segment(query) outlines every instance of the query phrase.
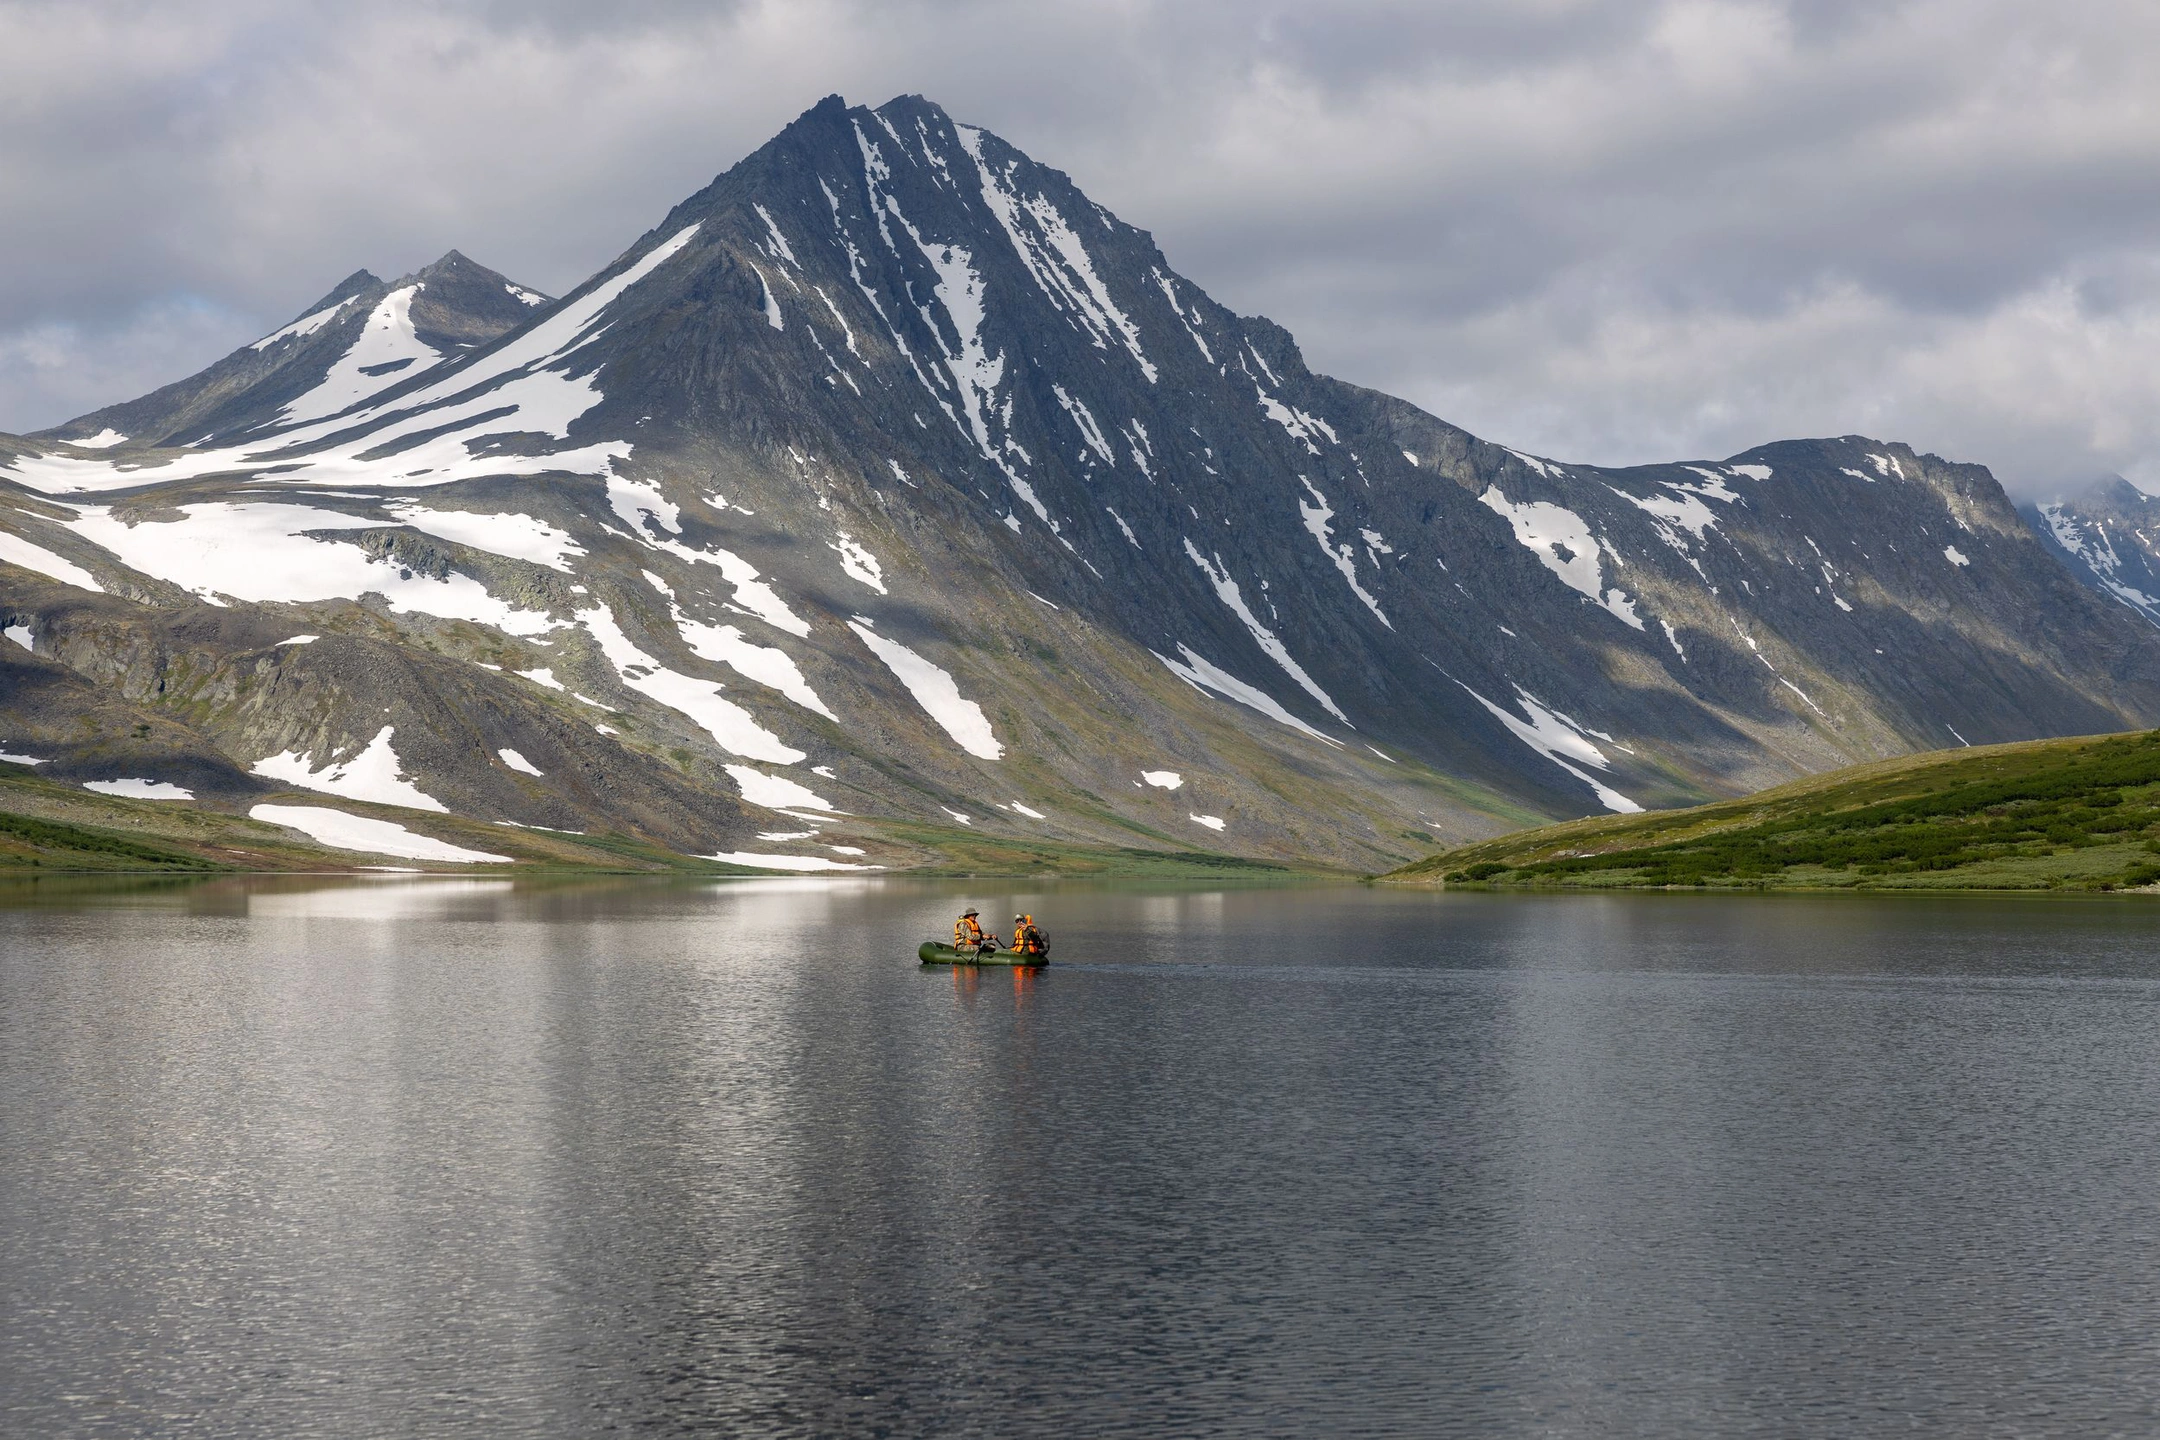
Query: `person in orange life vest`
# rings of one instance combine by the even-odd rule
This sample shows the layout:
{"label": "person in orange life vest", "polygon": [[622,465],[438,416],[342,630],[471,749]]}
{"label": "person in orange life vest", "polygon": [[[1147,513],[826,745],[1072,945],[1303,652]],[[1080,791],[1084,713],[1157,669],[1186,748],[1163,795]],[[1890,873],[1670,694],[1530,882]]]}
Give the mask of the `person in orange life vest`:
{"label": "person in orange life vest", "polygon": [[978,951],[986,947],[995,949],[998,937],[986,934],[977,920],[978,911],[971,907],[965,911],[955,924],[953,945],[955,950],[965,952]]}
{"label": "person in orange life vest", "polygon": [[1015,933],[1012,947],[1021,953],[1036,957],[1044,955],[1047,950],[1047,939],[1033,921],[1029,914],[1015,915]]}

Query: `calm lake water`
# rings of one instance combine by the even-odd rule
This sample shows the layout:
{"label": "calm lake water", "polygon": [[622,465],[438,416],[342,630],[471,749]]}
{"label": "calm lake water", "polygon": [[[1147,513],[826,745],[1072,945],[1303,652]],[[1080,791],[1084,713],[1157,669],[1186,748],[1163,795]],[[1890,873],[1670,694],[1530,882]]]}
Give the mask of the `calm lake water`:
{"label": "calm lake water", "polygon": [[[1438,896],[1345,888],[1206,891],[901,881],[573,884],[262,879],[165,888],[0,890],[0,1431],[10,1435],[1185,1435],[2154,1434],[2160,1404],[2160,907],[2136,900]],[[1037,977],[919,969],[911,953],[967,900],[1000,922],[1025,907],[1053,933],[1059,964]]]}

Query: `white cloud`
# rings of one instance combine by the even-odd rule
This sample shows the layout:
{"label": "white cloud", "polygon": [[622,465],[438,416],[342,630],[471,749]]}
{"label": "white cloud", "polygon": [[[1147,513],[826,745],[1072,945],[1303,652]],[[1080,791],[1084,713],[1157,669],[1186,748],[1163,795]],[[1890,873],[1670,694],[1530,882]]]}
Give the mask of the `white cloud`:
{"label": "white cloud", "polygon": [[2108,467],[2160,481],[2160,240],[2160,129],[2149,122],[2160,64],[2160,10],[2124,3],[2042,8],[2007,0],[1805,4],[1776,0],[1464,0],[1454,4],[1097,0],[1018,8],[965,0],[779,0],[722,7],[650,0],[609,7],[389,0],[367,7],[219,0],[165,8],[90,2],[11,7],[0,72],[11,113],[0,186],[39,199],[0,214],[0,428],[31,428],[171,380],[283,322],[356,267],[393,277],[456,246],[524,283],[562,293],[827,91],[867,104],[916,90],[1072,174],[1096,199],[1156,235],[1176,267],[1236,309],[1268,313],[1298,334],[1316,368],[1399,393],[1470,429],[1533,453],[1606,461],[1715,456],[1775,437],[1868,431],[1986,463],[2031,484]]}

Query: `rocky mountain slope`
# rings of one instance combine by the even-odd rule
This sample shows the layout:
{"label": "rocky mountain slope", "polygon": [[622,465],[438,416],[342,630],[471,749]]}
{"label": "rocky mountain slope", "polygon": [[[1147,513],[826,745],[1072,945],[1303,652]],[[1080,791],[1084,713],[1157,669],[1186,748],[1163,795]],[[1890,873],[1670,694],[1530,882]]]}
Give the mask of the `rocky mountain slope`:
{"label": "rocky mountain slope", "polygon": [[1226,310],[1173,270],[1148,236],[1088,201],[1067,178],[915,97],[864,110],[829,98],[681,206],[570,296],[537,304],[459,256],[390,287],[357,275],[286,329],[174,388],[0,447],[0,613],[47,682],[0,701],[0,744],[85,781],[119,768],[230,808],[304,791],[507,824],[624,832],[672,849],[800,869],[898,862],[831,834],[842,813],[977,834],[1324,861],[1368,870],[1542,818],[1686,803],[1915,748],[2129,728],[2160,719],[2160,632],[2071,578],[1984,471],[1859,437],[1774,444],[1720,461],[1614,470],[1545,460],[1483,441],[1395,399],[1312,373],[1280,327]]}
{"label": "rocky mountain slope", "polygon": [[364,270],[354,273],[288,323],[198,374],[141,398],[93,412],[44,434],[82,448],[205,446],[333,414],[450,357],[486,344],[517,328],[553,302],[546,295],[518,285],[453,250],[432,265],[389,283]]}
{"label": "rocky mountain slope", "polygon": [[2147,495],[2119,477],[2110,477],[2065,500],[2022,507],[2033,528],[2082,582],[2160,624],[2160,499]]}

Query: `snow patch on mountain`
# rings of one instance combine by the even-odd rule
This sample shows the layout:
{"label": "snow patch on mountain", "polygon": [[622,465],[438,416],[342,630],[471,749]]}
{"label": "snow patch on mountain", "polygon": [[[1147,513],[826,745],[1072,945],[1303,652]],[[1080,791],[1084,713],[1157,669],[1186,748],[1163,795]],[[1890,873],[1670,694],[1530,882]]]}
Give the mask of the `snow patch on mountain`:
{"label": "snow patch on mountain", "polygon": [[733,625],[716,626],[692,620],[677,606],[672,608],[674,622],[686,645],[702,658],[725,665],[751,680],[771,688],[797,704],[833,721],[838,718],[807,683],[793,657],[777,647],[760,646],[746,639],[741,629]]}
{"label": "snow patch on mountain", "polygon": [[1298,440],[1309,454],[1316,457],[1321,454],[1315,441],[1324,433],[1332,442],[1335,438],[1331,427],[1303,411],[1288,405],[1268,393],[1256,384],[1256,392],[1260,406],[1264,413],[1278,424],[1294,439]]}
{"label": "snow patch on mountain", "polygon": [[1151,385],[1157,382],[1157,369],[1143,351],[1138,327],[1116,304],[1081,240],[1046,195],[1023,196],[1014,180],[1019,162],[1010,162],[1000,175],[983,156],[983,131],[962,125],[956,128],[962,146],[974,162],[980,179],[982,199],[1000,224],[1025,268],[1056,307],[1068,313],[1092,338],[1098,348],[1107,349],[1113,338],[1121,341]]}
{"label": "snow patch on mountain", "polygon": [[1737,502],[1741,497],[1731,489],[1724,474],[1703,467],[1690,465],[1681,467],[1701,477],[1704,483],[1700,485],[1688,485],[1682,482],[1681,487],[1708,498],[1727,503]]}
{"label": "snow patch on mountain", "polygon": [[762,270],[753,265],[753,269],[758,276],[761,285],[763,309],[769,326],[776,331],[784,331],[785,327],[784,318],[777,300]]}
{"label": "snow patch on mountain", "polygon": [[786,777],[767,774],[745,765],[728,765],[723,768],[735,781],[743,797],[748,803],[775,810],[803,809],[833,812],[832,803],[797,782]]}
{"label": "snow patch on mountain", "polygon": [[598,607],[576,612],[576,618],[598,642],[622,684],[693,720],[730,754],[781,764],[793,764],[807,757],[804,752],[785,744],[746,710],[719,695],[719,685],[671,671],[629,639],[609,608]]}
{"label": "snow patch on mountain", "polygon": [[441,353],[419,340],[410,317],[410,305],[422,287],[417,284],[392,291],[373,308],[360,335],[316,386],[287,404],[278,417],[284,423],[299,423],[335,415],[442,359]]}
{"label": "snow patch on mountain", "polygon": [[1216,364],[1212,351],[1197,327],[1203,316],[1198,304],[1194,305],[1192,314],[1188,317],[1178,298],[1173,282],[1156,267],[1151,267],[1150,273],[1187,334],[1192,339],[1205,361],[1210,365]]}
{"label": "snow patch on mountain", "polygon": [[860,360],[861,354],[854,333],[845,316],[820,285],[812,285],[811,289],[825,305],[842,331],[845,344],[851,355]]}
{"label": "snow patch on mountain", "polygon": [[745,613],[799,638],[809,635],[810,624],[798,616],[751,564],[731,552],[719,548],[703,551],[677,546],[670,552],[717,568],[733,589],[732,603]]}
{"label": "snow patch on mountain", "polygon": [[1274,632],[1260,622],[1244,601],[1241,590],[1217,555],[1212,561],[1201,553],[1188,537],[1183,543],[1188,557],[1205,575],[1221,601],[1235,613],[1261,649],[1310,695],[1347,726],[1351,723],[1341,709],[1292,656]]}
{"label": "snow patch on mountain", "polygon": [[1717,498],[1729,502],[1739,497],[1724,486],[1720,476],[1715,487],[1691,485],[1685,482],[1667,480],[1658,483],[1669,493],[1637,496],[1609,485],[1608,489],[1629,503],[1662,520],[1686,530],[1700,543],[1705,537],[1705,532],[1717,525],[1717,516],[1699,497]]}
{"label": "snow patch on mountain", "polygon": [[1630,598],[1617,588],[1608,591],[1603,587],[1599,545],[1586,522],[1573,511],[1553,503],[1538,501],[1511,504],[1497,486],[1489,486],[1478,500],[1510,523],[1516,540],[1537,555],[1546,568],[1566,584],[1639,631],[1645,627]]}
{"label": "snow patch on mountain", "polygon": [[[360,297],[348,297],[300,318],[252,343],[248,348],[259,353],[286,339],[303,337],[314,333],[330,323]],[[76,441],[79,446],[90,442]]]}
{"label": "snow patch on mountain", "polygon": [[108,507],[83,507],[68,527],[130,567],[216,603],[227,597],[241,601],[297,603],[380,594],[394,612],[418,612],[494,626],[508,634],[539,635],[556,624],[545,613],[517,608],[495,597],[479,581],[455,571],[438,580],[373,556],[351,543],[320,538],[314,532],[377,528],[380,522],[331,510],[281,503],[210,502],[178,507],[179,520],[126,522]]}
{"label": "snow patch on mountain", "polygon": [[716,567],[733,590],[732,607],[800,638],[808,635],[810,628],[762,577],[757,567],[724,548],[697,549],[674,539],[656,539],[647,528],[647,520],[672,534],[680,534],[679,508],[659,494],[658,486],[617,480],[609,482],[610,507],[633,528],[638,543],[691,563]]}
{"label": "snow patch on mountain", "polygon": [[1516,700],[1528,722],[1498,705],[1459,681],[1455,682],[1481,704],[1520,741],[1590,787],[1607,810],[1619,813],[1640,813],[1644,807],[1579,768],[1582,763],[1609,770],[1610,761],[1576,722],[1544,705],[1517,685]]}
{"label": "snow patch on mountain", "polygon": [[2073,513],[2062,502],[2039,505],[2038,510],[2056,543],[2065,551],[2080,560],[2108,592],[2155,620],[2160,620],[2160,599],[2122,579],[2123,562],[2105,523],[2088,520]]}
{"label": "snow patch on mountain", "polygon": [[663,497],[657,484],[611,476],[607,483],[607,495],[611,509],[640,539],[649,539],[648,522],[673,535],[681,535],[680,507]]}
{"label": "snow patch on mountain", "polygon": [[545,379],[561,382],[559,387],[546,387],[521,400],[521,408],[541,394],[560,390],[573,393],[584,403],[574,410],[545,415],[546,424],[496,424],[495,431],[540,429],[561,440],[568,423],[600,400],[600,393],[586,380],[569,380],[549,368],[562,366],[577,350],[597,336],[605,311],[633,286],[686,247],[701,227],[695,222],[657,246],[623,272],[600,283],[581,296],[561,304],[551,315],[490,353],[447,374],[442,380],[393,402],[396,414],[424,409],[514,376],[527,382]]}
{"label": "snow patch on mountain", "polygon": [[1053,395],[1078,428],[1084,443],[1108,465],[1115,467],[1115,456],[1094,416],[1083,401],[1069,394],[1062,385],[1052,384]]}
{"label": "snow patch on mountain", "polygon": [[838,553],[841,557],[843,571],[852,578],[882,594],[888,594],[887,588],[882,579],[882,566],[875,556],[843,531],[839,533],[837,543],[829,543],[827,548]]}
{"label": "snow patch on mountain", "polygon": [[[1299,480],[1315,503],[1309,507],[1301,500],[1297,502],[1305,527],[1344,578],[1355,595],[1386,627],[1392,630],[1393,626],[1373,596],[1363,587],[1358,578],[1353,549],[1348,543],[1338,545],[1333,542],[1331,524],[1335,513],[1322,493],[1307,477],[1300,475]],[[1366,532],[1378,540],[1377,532]]]}
{"label": "snow patch on mountain", "polygon": [[295,749],[255,761],[251,773],[294,786],[361,801],[445,813],[448,808],[410,782],[393,747],[394,727],[385,725],[358,754],[342,762],[334,761],[318,769],[310,767],[309,756]]}
{"label": "snow patch on mountain", "polygon": [[126,798],[161,801],[185,801],[194,799],[193,791],[180,785],[138,777],[130,777],[103,781],[84,782],[83,788],[99,793]]}
{"label": "snow patch on mountain", "polygon": [[1182,663],[1150,649],[1158,661],[1197,691],[1214,694],[1246,706],[1277,722],[1336,748],[1341,748],[1342,744],[1291,713],[1266,692],[1242,680],[1204,658],[1180,641],[1177,648],[1184,658]]}
{"label": "snow patch on mountain", "polygon": [[1000,760],[1004,752],[979,704],[962,696],[951,674],[906,646],[881,635],[858,617],[848,627],[898,678],[921,707],[965,752],[983,759]]}
{"label": "snow patch on mountain", "polygon": [[565,531],[519,511],[499,513],[435,510],[410,501],[393,501],[383,507],[408,527],[492,554],[528,561],[569,574],[571,558],[588,553]]}
{"label": "snow patch on mountain", "polygon": [[0,531],[0,560],[28,569],[77,588],[103,593],[103,588],[89,572],[53,552],[6,531]]}

